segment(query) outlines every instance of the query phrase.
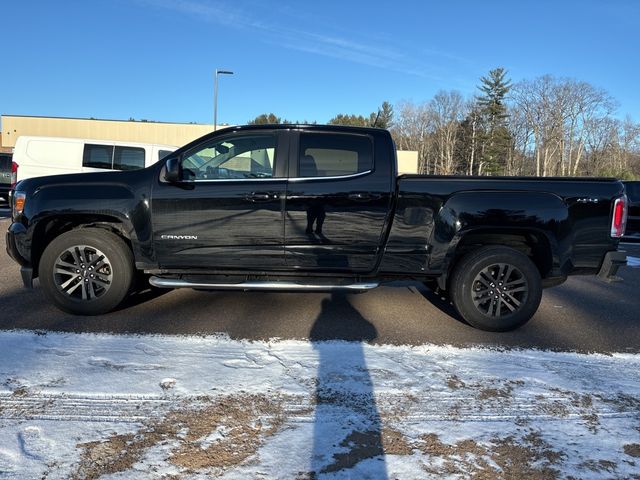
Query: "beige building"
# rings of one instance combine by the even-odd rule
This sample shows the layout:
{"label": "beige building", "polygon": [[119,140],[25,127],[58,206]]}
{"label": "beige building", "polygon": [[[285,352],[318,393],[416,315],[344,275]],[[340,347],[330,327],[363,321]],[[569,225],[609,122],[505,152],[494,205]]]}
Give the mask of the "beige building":
{"label": "beige building", "polygon": [[[77,138],[124,141],[181,146],[193,140],[213,131],[213,125],[206,124],[153,122],[149,121],[132,121],[30,116],[14,115],[2,115],[1,120],[0,151],[11,152],[18,137],[22,135]],[[417,151],[398,151],[398,169],[400,173],[416,173],[418,165]]]}
{"label": "beige building", "polygon": [[12,153],[13,151],[13,147],[7,146],[3,146],[2,135],[0,132],[0,153]]}
{"label": "beige building", "polygon": [[1,119],[3,147],[13,147],[18,137],[22,135],[79,138],[161,144],[181,146],[197,138],[213,131],[213,125],[156,122],[108,120],[10,115],[3,115]]}

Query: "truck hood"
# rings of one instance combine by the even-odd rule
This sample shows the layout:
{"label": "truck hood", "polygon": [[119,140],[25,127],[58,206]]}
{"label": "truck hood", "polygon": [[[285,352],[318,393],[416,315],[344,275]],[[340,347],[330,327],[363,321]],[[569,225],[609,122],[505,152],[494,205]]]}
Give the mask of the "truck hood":
{"label": "truck hood", "polygon": [[114,185],[118,185],[123,186],[132,185],[138,182],[142,172],[148,169],[139,169],[141,170],[125,171],[93,172],[89,173],[78,173],[36,177],[25,179],[18,182],[14,190],[24,192],[28,194],[32,194],[43,188],[58,186],[63,186],[71,188],[76,186],[88,187],[86,186],[96,187]]}

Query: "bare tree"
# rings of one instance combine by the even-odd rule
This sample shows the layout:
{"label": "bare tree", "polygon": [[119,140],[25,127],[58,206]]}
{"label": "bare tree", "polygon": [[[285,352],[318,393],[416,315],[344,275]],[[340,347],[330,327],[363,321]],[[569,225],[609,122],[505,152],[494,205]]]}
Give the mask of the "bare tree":
{"label": "bare tree", "polygon": [[[504,166],[504,174],[545,176],[552,175],[604,175],[630,179],[640,175],[640,125],[629,118],[622,120],[615,118],[616,103],[608,93],[585,82],[545,75],[531,80],[524,80],[513,86],[510,92],[505,127],[509,141]],[[465,100],[460,93],[453,91],[440,91],[431,100],[417,104],[406,100],[396,105],[392,134],[399,148],[418,151],[420,174],[491,174],[491,169],[484,163],[486,144],[483,133],[487,128],[477,109],[477,99]]]}
{"label": "bare tree", "polygon": [[458,162],[455,154],[461,122],[464,117],[464,107],[465,103],[461,94],[456,91],[439,91],[429,103],[429,109],[433,117],[435,145],[437,157],[437,173],[447,175],[455,173]]}
{"label": "bare tree", "polygon": [[418,152],[419,172],[426,174],[431,173],[429,161],[429,134],[432,129],[432,119],[425,104],[417,105],[409,101],[403,101],[395,107],[396,117],[394,124],[391,130],[397,146],[401,149],[406,150],[414,150]]}

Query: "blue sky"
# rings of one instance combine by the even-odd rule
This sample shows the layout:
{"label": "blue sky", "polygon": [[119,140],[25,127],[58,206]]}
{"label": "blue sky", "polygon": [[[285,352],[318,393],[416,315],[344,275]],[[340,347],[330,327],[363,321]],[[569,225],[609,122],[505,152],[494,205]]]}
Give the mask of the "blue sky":
{"label": "blue sky", "polygon": [[640,0],[500,1],[496,0],[396,1],[183,0],[39,1],[4,1],[1,7],[3,47],[0,80],[0,113],[13,114],[107,118],[212,123],[213,71],[217,68],[234,70],[235,76],[220,78],[218,122],[241,124],[261,113],[272,112],[289,119],[325,122],[337,113],[369,114],[383,101],[426,100],[440,89],[456,89],[469,96],[475,93],[479,77],[495,66],[505,66],[514,81],[549,74],[587,81],[610,92],[620,103],[618,114],[640,120]]}

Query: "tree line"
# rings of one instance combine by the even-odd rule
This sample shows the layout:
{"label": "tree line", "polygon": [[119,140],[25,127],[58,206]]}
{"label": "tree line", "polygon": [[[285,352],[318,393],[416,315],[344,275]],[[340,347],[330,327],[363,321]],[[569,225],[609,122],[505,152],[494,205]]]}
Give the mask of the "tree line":
{"label": "tree line", "polygon": [[[425,174],[442,174],[529,176],[612,176],[624,179],[640,178],[640,124],[629,118],[621,119],[616,116],[617,102],[605,91],[586,82],[547,75],[513,84],[504,68],[497,68],[480,78],[477,95],[467,99],[457,90],[440,91],[424,102],[402,101],[395,105],[385,101],[377,110],[368,115],[352,114],[339,114],[329,120],[329,124],[378,127],[389,129],[399,149],[418,151],[419,172]],[[270,113],[259,115],[249,124],[294,123]]]}

